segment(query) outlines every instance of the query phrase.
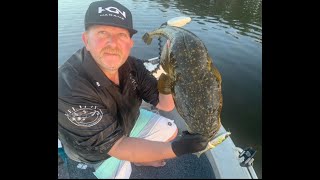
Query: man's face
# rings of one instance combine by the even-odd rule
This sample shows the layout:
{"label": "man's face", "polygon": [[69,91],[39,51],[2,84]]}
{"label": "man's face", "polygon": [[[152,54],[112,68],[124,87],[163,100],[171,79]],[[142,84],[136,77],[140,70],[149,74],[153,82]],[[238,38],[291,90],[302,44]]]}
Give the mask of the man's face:
{"label": "man's face", "polygon": [[90,52],[94,59],[100,67],[104,72],[113,72],[118,70],[121,65],[125,63],[126,60],[130,53],[130,51],[134,43],[130,36],[128,30],[122,28],[110,26],[102,25],[94,25],[89,28],[86,32],[84,32],[82,37],[85,44],[86,48]]}

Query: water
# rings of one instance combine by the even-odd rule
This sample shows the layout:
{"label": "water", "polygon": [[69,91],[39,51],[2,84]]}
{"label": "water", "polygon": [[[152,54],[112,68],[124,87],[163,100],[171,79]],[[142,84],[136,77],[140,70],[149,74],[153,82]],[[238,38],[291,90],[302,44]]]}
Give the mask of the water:
{"label": "water", "polygon": [[[156,0],[152,1],[144,0],[123,0],[122,3],[132,11],[134,24],[134,28],[139,32],[132,37],[135,43],[130,55],[145,59],[157,56],[158,52],[157,41],[153,41],[151,45],[147,46],[141,39],[143,34],[156,28],[161,24],[171,18],[179,16],[188,16],[192,18],[192,21],[184,27],[197,35],[204,42],[213,61],[219,70],[222,76],[223,106],[221,120],[225,128],[233,133],[231,136],[237,146],[243,148],[250,146],[257,150],[257,154],[255,156],[254,167],[259,178],[262,178],[262,0],[174,0]],[[71,55],[77,50],[83,46],[81,38],[82,31],[84,30],[83,20],[86,9],[92,1],[58,0],[58,64],[60,65]]]}

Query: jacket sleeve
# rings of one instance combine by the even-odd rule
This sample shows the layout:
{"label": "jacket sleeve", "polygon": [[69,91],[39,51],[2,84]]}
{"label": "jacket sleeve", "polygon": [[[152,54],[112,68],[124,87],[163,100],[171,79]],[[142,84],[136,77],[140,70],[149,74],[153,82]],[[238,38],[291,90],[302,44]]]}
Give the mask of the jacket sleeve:
{"label": "jacket sleeve", "polygon": [[151,105],[156,106],[159,102],[159,93],[157,87],[157,79],[153,76],[151,72],[146,69],[141,60],[137,59],[136,62],[137,73],[137,77],[138,81],[140,94],[143,100],[148,103],[153,104]]}
{"label": "jacket sleeve", "polygon": [[117,120],[110,112],[100,101],[100,100],[96,94],[95,90],[83,81],[73,79],[73,81],[68,81],[69,76],[65,76],[66,78],[59,78],[58,97],[58,136],[63,144],[67,144],[71,151],[75,153],[87,162],[98,162],[111,156],[107,154],[116,141],[124,135],[122,128]]}

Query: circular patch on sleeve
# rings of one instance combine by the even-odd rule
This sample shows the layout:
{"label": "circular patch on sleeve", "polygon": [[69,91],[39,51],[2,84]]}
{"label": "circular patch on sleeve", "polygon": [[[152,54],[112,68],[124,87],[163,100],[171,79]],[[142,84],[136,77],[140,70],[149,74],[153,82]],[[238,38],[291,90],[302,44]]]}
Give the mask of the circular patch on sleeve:
{"label": "circular patch on sleeve", "polygon": [[65,114],[70,121],[71,122],[77,126],[81,126],[88,127],[94,126],[96,124],[101,120],[103,115],[101,109],[97,109],[96,106],[92,107],[94,106],[86,107],[87,106],[81,107],[80,105],[80,108],[73,108],[72,106],[72,109],[68,110],[69,111]]}

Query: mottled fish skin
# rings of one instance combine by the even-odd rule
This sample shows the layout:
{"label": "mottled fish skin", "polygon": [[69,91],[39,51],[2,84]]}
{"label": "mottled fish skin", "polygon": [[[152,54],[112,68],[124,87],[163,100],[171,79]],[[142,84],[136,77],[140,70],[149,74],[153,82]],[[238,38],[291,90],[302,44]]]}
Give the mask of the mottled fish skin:
{"label": "mottled fish skin", "polygon": [[202,41],[194,34],[182,28],[169,26],[166,26],[147,33],[143,36],[143,40],[148,44],[150,44],[153,37],[158,36],[164,36],[169,40],[169,44],[164,46],[160,59],[160,63],[164,70],[171,79],[173,83],[172,87],[174,100],[177,111],[185,121],[189,132],[192,133],[198,133],[203,135],[210,139],[214,137],[220,128],[221,125],[220,118],[222,107],[221,76],[217,68],[213,65],[212,60],[209,56],[207,49]]}

